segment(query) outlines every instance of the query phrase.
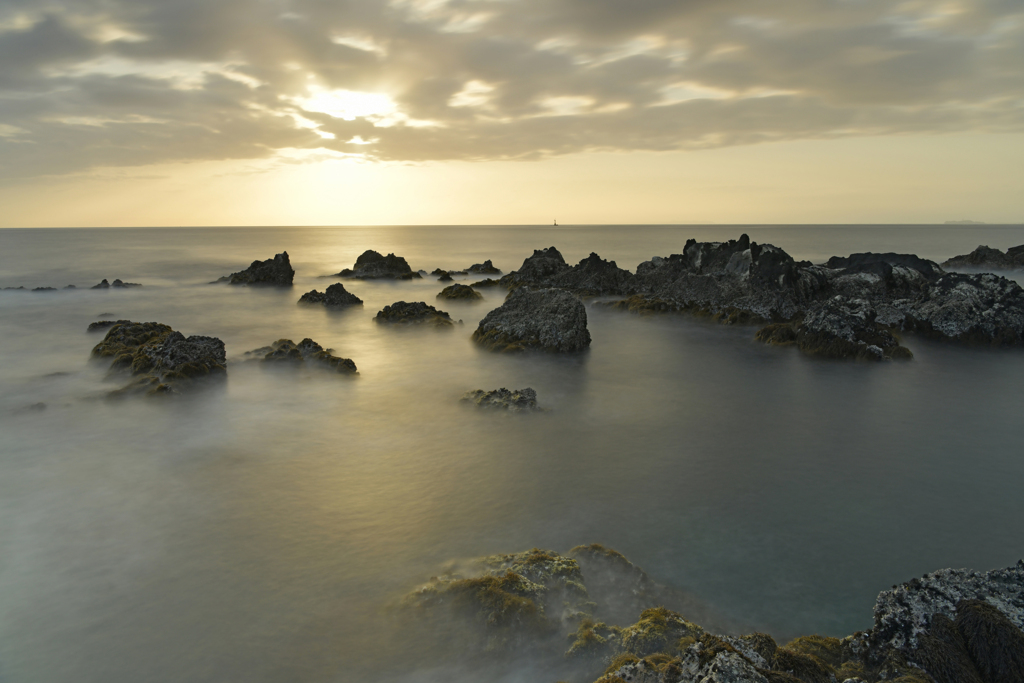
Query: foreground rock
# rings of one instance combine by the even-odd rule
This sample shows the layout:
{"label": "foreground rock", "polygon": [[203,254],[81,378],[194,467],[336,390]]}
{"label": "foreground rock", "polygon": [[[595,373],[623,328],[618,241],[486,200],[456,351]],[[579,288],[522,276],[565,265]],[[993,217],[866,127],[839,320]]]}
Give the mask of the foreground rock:
{"label": "foreground rock", "polygon": [[585,308],[580,300],[570,293],[556,289],[536,290],[522,287],[511,292],[502,306],[488,313],[473,334],[473,340],[490,350],[508,352],[531,350],[540,350],[558,352],[576,352],[589,347],[591,339],[587,326],[587,317]]}
{"label": "foreground rock", "polygon": [[265,261],[255,261],[246,269],[221,278],[216,282],[226,282],[233,285],[254,285],[289,286],[293,285],[294,271],[290,265],[289,254],[285,251]]}
{"label": "foreground rock", "polygon": [[1017,270],[1024,269],[1024,244],[1016,247],[1012,247],[1005,252],[986,246],[980,246],[970,253],[966,255],[955,256],[942,263],[944,268],[959,269]]}
{"label": "foreground rock", "polygon": [[505,388],[491,391],[477,390],[468,392],[459,400],[464,403],[469,403],[481,408],[503,410],[511,412],[519,412],[540,410],[537,404],[537,398],[536,391],[531,388],[520,389],[511,391]]}
{"label": "foreground rock", "polygon": [[444,288],[436,297],[440,299],[475,301],[483,300],[483,296],[470,286],[457,283]]}
{"label": "foreground rock", "polygon": [[[717,633],[656,602],[665,598],[646,574],[615,551],[597,545],[576,547],[565,555],[537,549],[518,554],[493,556],[454,566],[403,599],[404,612],[438,629],[442,642],[457,642],[458,656],[497,651],[535,660],[561,649],[564,658],[576,665],[574,680],[595,680],[604,683],[812,683],[897,681],[904,683],[1018,683],[1024,679],[1024,560],[1011,568],[984,573],[945,569],[882,592],[875,603],[873,628],[841,639],[816,635],[799,637],[782,646],[763,632],[734,636]],[[622,596],[639,610],[624,620],[613,620],[610,615],[623,613],[607,606]]]}
{"label": "foreground rock", "polygon": [[322,346],[308,337],[296,344],[291,339],[280,339],[269,346],[246,352],[245,356],[250,359],[257,359],[264,363],[289,366],[306,366],[323,368],[342,374],[357,374],[357,369],[353,360],[332,355],[330,348],[325,350]]}
{"label": "foreground rock", "polygon": [[315,289],[302,295],[297,303],[304,304],[318,304],[330,308],[341,307],[353,305],[362,305],[363,301],[359,298],[346,290],[343,284],[336,283],[329,286],[323,294]]}
{"label": "foreground rock", "polygon": [[436,327],[453,327],[454,322],[448,313],[437,309],[423,302],[408,302],[400,301],[392,304],[379,311],[374,319],[376,323],[407,325],[426,325]]}
{"label": "foreground rock", "polygon": [[345,268],[335,276],[350,278],[363,279],[390,279],[407,280],[422,277],[419,273],[412,270],[404,258],[391,253],[386,256],[372,250],[367,250],[358,257],[352,269]]}
{"label": "foreground rock", "polygon": [[140,323],[119,320],[108,331],[104,339],[92,349],[92,357],[109,361],[111,372],[122,372],[134,378],[129,384],[113,394],[144,393],[148,394],[177,393],[193,386],[198,379],[209,377],[226,378],[226,360],[224,343],[218,338],[198,335],[186,337],[169,326],[154,322]]}

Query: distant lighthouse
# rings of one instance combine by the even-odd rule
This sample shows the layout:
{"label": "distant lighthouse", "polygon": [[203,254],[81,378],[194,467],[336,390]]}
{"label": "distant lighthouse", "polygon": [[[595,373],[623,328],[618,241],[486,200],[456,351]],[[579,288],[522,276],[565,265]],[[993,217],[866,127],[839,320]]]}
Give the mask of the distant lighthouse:
{"label": "distant lighthouse", "polygon": [[555,219],[553,224],[555,228],[556,227],[558,226],[557,219]]}

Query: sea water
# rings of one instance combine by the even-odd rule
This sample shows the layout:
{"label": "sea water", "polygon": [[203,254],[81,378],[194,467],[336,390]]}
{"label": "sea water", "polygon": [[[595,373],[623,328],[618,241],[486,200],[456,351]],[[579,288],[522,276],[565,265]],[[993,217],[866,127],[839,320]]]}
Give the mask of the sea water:
{"label": "sea water", "polygon": [[[907,335],[914,361],[876,364],[820,361],[753,341],[755,329],[674,315],[642,317],[588,305],[592,348],[580,355],[499,355],[479,349],[469,339],[479,320],[503,300],[503,289],[483,288],[484,302],[437,302],[437,279],[345,282],[366,304],[340,311],[296,305],[301,293],[326,287],[367,248],[404,255],[414,269],[460,269],[489,258],[506,273],[537,249],[555,245],[572,264],[594,252],[631,270],[654,255],[680,253],[687,239],[726,240],[744,233],[814,262],[859,251],[909,252],[940,261],[983,244],[1004,249],[1024,242],[1024,228],[988,226],[610,226],[558,227],[439,227],[0,230],[0,286],[78,286],[57,293],[0,290],[0,682],[556,680],[523,661],[486,673],[455,663],[426,663],[388,635],[387,608],[454,558],[599,542],[619,550],[659,581],[691,593],[739,629],[768,631],[781,641],[809,632],[840,636],[871,626],[874,596],[889,586],[944,566],[995,569],[1024,557],[1024,422],[1021,415],[1024,351],[964,348]],[[103,334],[85,330],[99,316],[163,322],[184,333],[218,336],[226,343],[230,373],[224,386],[167,400],[102,398],[121,383],[88,357]],[[282,338],[308,337],[357,363],[359,377],[284,371],[242,361],[243,353]],[[371,321],[378,309],[399,300],[433,303],[464,323],[453,330],[393,329]],[[291,289],[233,287],[209,282],[287,249],[297,274]],[[476,411],[458,403],[468,389],[536,388],[543,414],[513,416]],[[102,278],[143,283],[142,288],[90,290]]]}

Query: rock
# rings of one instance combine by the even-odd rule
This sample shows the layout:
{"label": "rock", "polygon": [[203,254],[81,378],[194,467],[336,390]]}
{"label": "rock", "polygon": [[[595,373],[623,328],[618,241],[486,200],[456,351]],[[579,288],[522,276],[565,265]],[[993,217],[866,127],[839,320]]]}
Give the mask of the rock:
{"label": "rock", "polygon": [[227,282],[233,285],[260,285],[289,286],[293,284],[294,271],[291,266],[288,254],[286,251],[264,261],[255,261],[245,270],[220,278],[218,282]]}
{"label": "rock", "polygon": [[400,301],[392,304],[379,311],[374,320],[379,323],[410,325],[428,325],[436,327],[452,327],[454,322],[448,313],[437,309],[423,302],[408,302]]}
{"label": "rock", "polygon": [[131,321],[122,319],[123,320],[103,320],[90,323],[87,329],[88,332],[98,332],[109,328],[115,325],[126,324],[132,324]]}
{"label": "rock", "polygon": [[832,293],[854,298],[868,299],[875,303],[919,296],[943,275],[944,271],[935,263],[914,255],[889,253],[877,254],[868,252],[852,254],[848,257],[833,257],[826,262],[827,271],[818,271],[825,274]]}
{"label": "rock", "polygon": [[590,345],[591,339],[587,326],[586,308],[576,297],[565,291],[554,289],[535,290],[523,287],[512,291],[502,306],[489,312],[480,323],[472,338],[487,349],[498,351],[520,351],[530,349],[563,352],[582,351]]}
{"label": "rock", "polygon": [[9,286],[7,287],[3,287],[4,291],[9,291],[23,290],[27,289],[23,286],[13,287]]}
{"label": "rock", "polygon": [[501,278],[499,282],[504,286],[510,288],[529,286],[537,288],[555,288],[564,289],[582,296],[593,296],[609,294],[625,294],[632,291],[634,278],[633,274],[617,267],[614,261],[605,261],[594,253],[572,268],[568,265],[554,246],[543,250],[535,250],[534,254],[525,260],[521,268]]}
{"label": "rock", "polygon": [[505,388],[491,391],[477,390],[468,392],[459,400],[464,403],[471,403],[481,408],[504,410],[511,412],[519,412],[540,410],[537,404],[536,390],[529,388],[510,391]]}
{"label": "rock", "polygon": [[110,287],[109,283],[105,278],[99,283],[90,288],[93,289],[105,289]]}
{"label": "rock", "polygon": [[331,370],[340,374],[358,374],[357,368],[353,360],[336,356],[311,339],[306,338],[297,344],[289,339],[281,339],[266,347],[247,352],[245,356],[249,358],[258,358],[263,363],[313,366]]}
{"label": "rock", "polygon": [[493,279],[489,278],[471,284],[468,286],[475,288],[482,288],[498,286],[500,285],[500,281]]}
{"label": "rock", "polygon": [[353,305],[362,305],[363,301],[353,294],[347,291],[342,283],[336,283],[329,286],[323,294],[315,289],[302,295],[297,303],[304,304],[319,304],[329,308]]}
{"label": "rock", "polygon": [[76,289],[76,286],[72,284],[68,284],[70,285],[66,285],[63,289],[67,290],[70,289]]}
{"label": "rock", "polygon": [[445,288],[436,297],[442,299],[476,301],[483,300],[483,296],[473,288],[469,286],[456,283]]}
{"label": "rock", "polygon": [[962,638],[970,657],[986,683],[1011,683],[1024,681],[1024,634],[1019,625],[1012,622],[1007,615],[985,600],[971,599],[957,603],[954,625]]}
{"label": "rock", "polygon": [[166,325],[154,323],[117,322],[108,331],[104,339],[92,349],[92,357],[111,360],[111,370],[128,372],[134,379],[131,384],[113,393],[118,394],[141,393],[175,393],[192,385],[196,379],[207,377],[226,377],[226,363],[224,343],[220,339],[198,335],[187,337]]}
{"label": "rock", "polygon": [[494,267],[491,260],[487,260],[480,264],[475,264],[466,269],[467,274],[479,274],[492,275],[501,274],[502,271]]}
{"label": "rock", "polygon": [[[838,295],[813,308],[796,330],[795,339],[798,348],[805,354],[839,359],[844,358],[864,360],[902,359],[912,358],[910,351],[900,345],[891,332],[875,324],[876,314],[870,303],[863,299],[849,299]],[[787,343],[787,334],[776,327],[762,329],[757,337],[770,343]]]}
{"label": "rock", "polygon": [[124,282],[119,279],[115,279],[110,286],[116,288],[121,288],[140,287],[143,286],[139,283]]}
{"label": "rock", "polygon": [[405,258],[389,253],[386,257],[373,250],[367,250],[358,257],[352,269],[344,269],[336,276],[360,279],[394,279],[407,280],[421,277],[420,273],[412,271]]}
{"label": "rock", "polygon": [[37,287],[32,290],[33,291],[37,292],[50,291],[57,291],[57,289],[53,287]]}
{"label": "rock", "polygon": [[1006,253],[998,249],[994,249],[987,246],[979,246],[969,254],[952,257],[943,263],[943,267],[978,270],[982,269],[999,270],[1015,270],[1024,268],[1024,245],[1010,248]]}
{"label": "rock", "polygon": [[994,274],[970,274],[950,273],[941,277],[917,300],[896,303],[906,316],[904,328],[942,339],[989,345],[1021,345],[1024,341],[1024,290],[1015,282]]}

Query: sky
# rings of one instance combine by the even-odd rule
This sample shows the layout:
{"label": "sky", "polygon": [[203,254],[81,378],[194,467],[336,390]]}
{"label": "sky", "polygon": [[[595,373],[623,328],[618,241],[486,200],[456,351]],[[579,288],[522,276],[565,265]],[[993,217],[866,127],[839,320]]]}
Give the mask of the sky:
{"label": "sky", "polygon": [[959,219],[1024,223],[1024,3],[1017,0],[76,0],[0,0],[0,227],[77,226],[429,224],[637,223],[933,223]]}

